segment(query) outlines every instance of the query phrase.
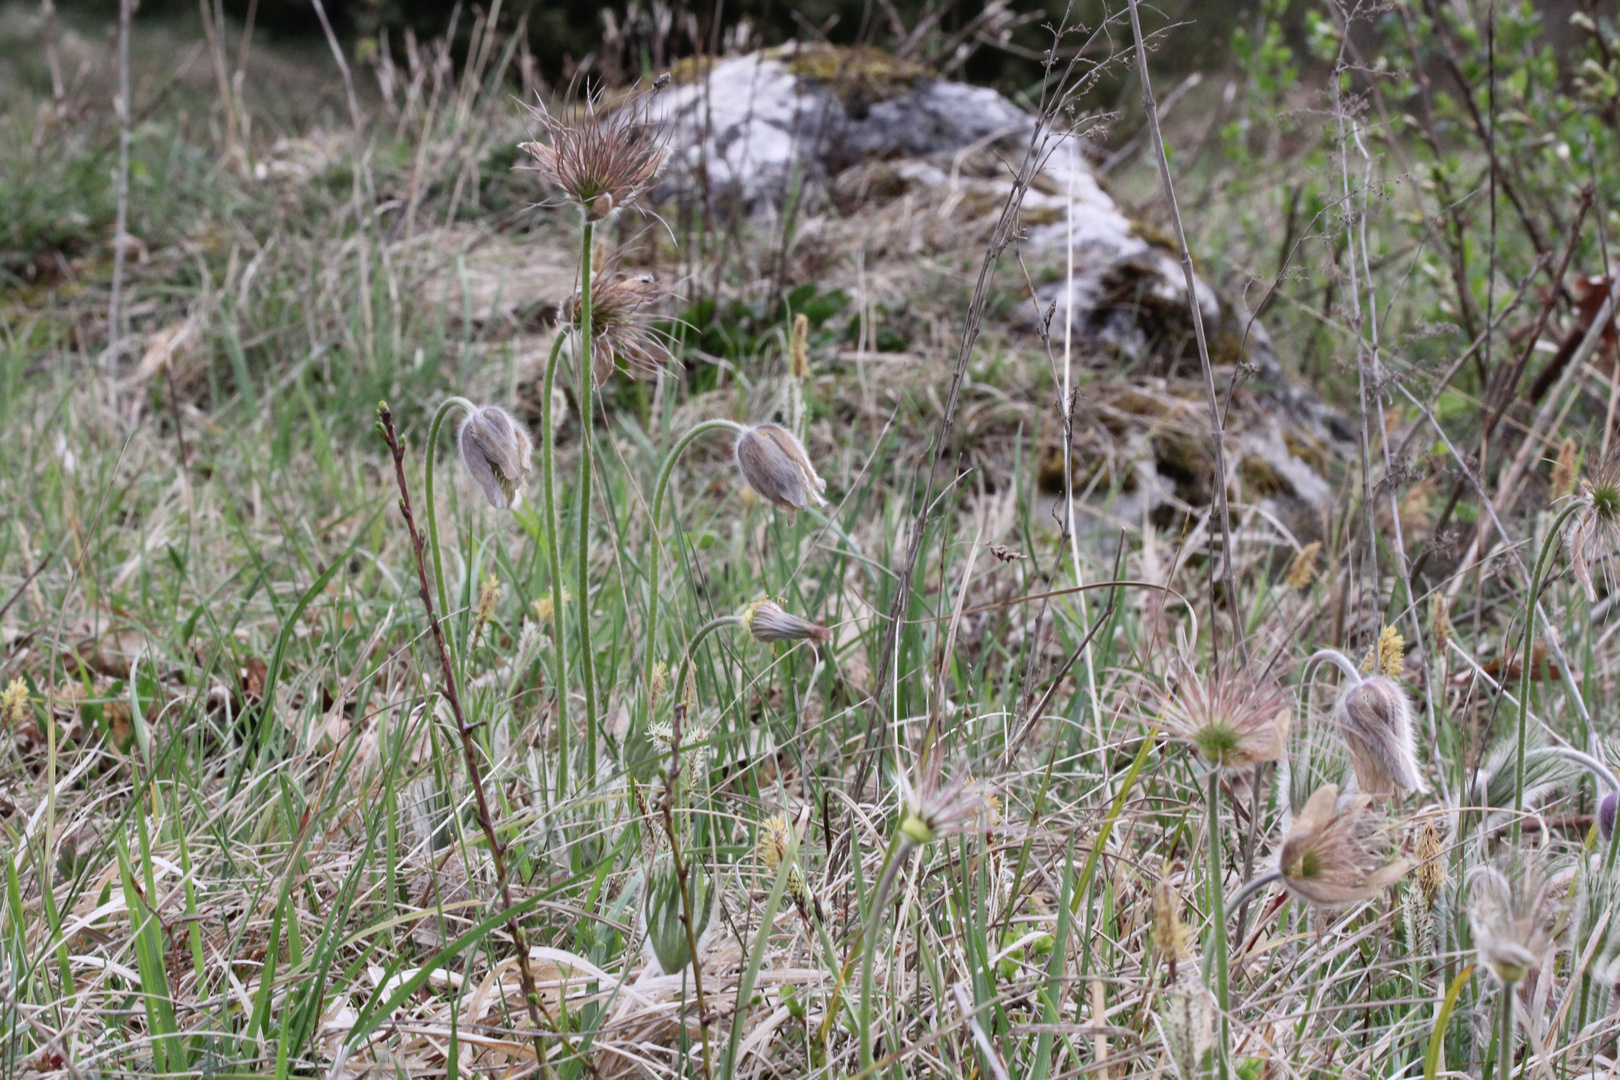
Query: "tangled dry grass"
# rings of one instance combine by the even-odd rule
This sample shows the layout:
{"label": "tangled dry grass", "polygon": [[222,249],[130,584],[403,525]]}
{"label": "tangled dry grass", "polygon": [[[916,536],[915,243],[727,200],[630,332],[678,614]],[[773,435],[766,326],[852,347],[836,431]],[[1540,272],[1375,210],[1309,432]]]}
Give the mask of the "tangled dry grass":
{"label": "tangled dry grass", "polygon": [[[1004,260],[960,382],[948,370],[1007,180],[986,160],[954,201],[876,194],[872,165],[858,166],[785,237],[744,223],[695,250],[637,222],[649,144],[623,169],[563,178],[575,204],[536,210],[547,191],[512,166],[528,133],[507,87],[533,81],[520,42],[479,18],[466,64],[414,40],[373,67],[381,90],[298,97],[311,60],[268,63],[256,91],[217,45],[167,71],[174,110],[153,106],[136,130],[122,315],[108,327],[108,213],[73,149],[106,142],[83,81],[8,119],[6,168],[35,186],[81,184],[93,223],[51,211],[25,261],[7,255],[0,374],[0,825],[0,1056],[6,1075],[993,1076],[1600,1075],[1614,1067],[1618,975],[1611,576],[1620,522],[1609,307],[1496,292],[1471,316],[1437,256],[1408,294],[1406,250],[1342,223],[1302,230],[1341,249],[1314,278],[1275,272],[1278,349],[1342,390],[1359,461],[1277,426],[1232,361],[1228,477],[1215,472],[1200,375],[1167,358],[1057,349],[1029,313],[1032,280],[1057,269]],[[1193,243],[1257,265],[1301,226],[1228,175]],[[1474,344],[1418,325],[1445,312],[1497,328],[1497,353],[1564,355],[1545,403],[1521,400],[1494,370],[1468,382]],[[686,298],[678,319],[623,318],[606,339],[592,299],[645,273]],[[1399,225],[1371,180],[1340,193],[1346,221]],[[1503,237],[1503,264],[1545,275],[1558,255]],[[1274,497],[1313,478],[1323,507],[1283,520]],[[1592,257],[1586,196],[1562,262]],[[1210,505],[1218,485],[1231,501],[1229,556]],[[542,139],[568,139],[582,117],[559,107]],[[1279,476],[1263,447],[1284,443],[1303,472]],[[1342,102],[1333,117],[1373,141],[1375,124]],[[300,102],[321,120],[296,125],[268,101]],[[1119,187],[1157,183],[1150,159]],[[92,48],[64,30],[61,56]]]}

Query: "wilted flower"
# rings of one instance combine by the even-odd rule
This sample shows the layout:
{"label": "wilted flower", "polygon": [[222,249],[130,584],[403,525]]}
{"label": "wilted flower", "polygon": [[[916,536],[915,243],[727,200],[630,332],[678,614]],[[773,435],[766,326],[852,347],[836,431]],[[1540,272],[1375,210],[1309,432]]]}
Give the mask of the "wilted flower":
{"label": "wilted flower", "polygon": [[[654,330],[654,305],[662,293],[651,275],[619,275],[611,263],[592,277],[591,307],[592,377],[597,387],[606,382],[618,366],[633,378],[655,377],[670,364],[673,356]],[[564,304],[563,317],[576,330],[582,330],[582,296],[577,293]]]}
{"label": "wilted flower", "polygon": [[1364,793],[1384,797],[1413,792],[1426,792],[1428,787],[1419,770],[1416,751],[1412,709],[1403,689],[1389,677],[1374,675],[1346,687],[1335,709],[1335,720],[1347,744],[1358,785]]}
{"label": "wilted flower", "polygon": [[970,781],[958,781],[942,786],[935,782],[926,784],[924,789],[906,793],[902,801],[899,830],[906,845],[916,847],[931,844],[941,835],[957,830],[986,812],[990,806],[988,793]]}
{"label": "wilted flower", "polygon": [[1203,679],[1183,660],[1174,692],[1163,695],[1161,724],[1170,736],[1193,745],[1209,765],[1234,771],[1257,763],[1280,760],[1285,754],[1292,709],[1286,692],[1270,681],[1257,681],[1240,672],[1223,670]]}
{"label": "wilted flower", "polygon": [[1341,801],[1337,786],[1328,783],[1315,791],[1294,823],[1279,853],[1279,870],[1288,890],[1313,905],[1332,906],[1373,899],[1408,870],[1406,859],[1386,860],[1382,851],[1383,823],[1370,809],[1372,798],[1365,794],[1348,795]]}
{"label": "wilted flower", "polygon": [[1553,941],[1546,929],[1551,913],[1548,909],[1552,894],[1549,884],[1535,866],[1521,863],[1504,869],[1493,866],[1478,867],[1470,873],[1471,895],[1469,914],[1475,945],[1480,961],[1505,983],[1516,983],[1547,959]]}
{"label": "wilted flower", "polygon": [[534,169],[547,181],[561,189],[566,199],[579,206],[586,221],[597,222],[630,205],[651,186],[665,162],[667,134],[650,121],[649,111],[652,95],[660,88],[656,83],[650,91],[638,91],[616,109],[604,114],[599,101],[585,98],[582,115],[572,122],[553,115],[543,104],[529,110],[544,140],[519,144],[534,160]]}
{"label": "wilted flower", "polygon": [[463,463],[490,503],[498,509],[515,509],[522,501],[521,485],[524,475],[531,470],[532,444],[526,430],[509,414],[497,406],[485,406],[475,410],[464,422],[459,433],[459,448]]}
{"label": "wilted flower", "polygon": [[[644,892],[643,910],[650,943],[662,970],[668,974],[679,972],[692,961],[691,943],[701,937],[707,928],[711,912],[710,894],[707,878],[698,862],[691,860],[686,862],[688,904],[683,905],[680,881],[671,854],[657,856],[649,870]],[[692,920],[691,935],[689,939],[683,916],[689,906]]]}
{"label": "wilted flower", "polygon": [[737,464],[749,486],[762,497],[781,509],[802,510],[812,505],[826,505],[821,493],[825,491],[826,483],[816,472],[799,440],[789,431],[777,424],[765,423],[748,428],[739,438],[735,447]]}
{"label": "wilted flower", "polygon": [[1599,563],[1605,570],[1606,576],[1620,545],[1620,454],[1611,457],[1599,467],[1592,477],[1581,482],[1581,505],[1566,533],[1572,570],[1592,601],[1596,599],[1596,592],[1592,578],[1592,566]]}
{"label": "wilted flower", "polygon": [[789,642],[806,640],[824,642],[831,640],[831,629],[789,613],[770,598],[760,598],[749,605],[741,616],[742,624],[755,640],[764,643]]}

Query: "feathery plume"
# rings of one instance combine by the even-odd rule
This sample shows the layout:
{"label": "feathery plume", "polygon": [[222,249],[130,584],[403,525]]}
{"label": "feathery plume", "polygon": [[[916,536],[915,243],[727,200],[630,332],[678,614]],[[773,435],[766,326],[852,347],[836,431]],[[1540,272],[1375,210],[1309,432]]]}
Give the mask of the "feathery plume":
{"label": "feathery plume", "polygon": [[1582,507],[1566,530],[1566,537],[1573,574],[1594,602],[1597,597],[1592,575],[1593,566],[1601,567],[1607,579],[1612,577],[1612,564],[1620,545],[1620,454],[1616,454],[1603,463],[1589,479],[1583,479],[1580,485]]}
{"label": "feathery plume", "polygon": [[1372,798],[1364,793],[1340,797],[1336,786],[1328,783],[1317,789],[1295,821],[1279,853],[1279,869],[1288,890],[1306,901],[1318,906],[1334,906],[1372,899],[1405,873],[1409,865],[1405,859],[1386,860],[1382,852],[1383,821],[1370,810]]}
{"label": "feathery plume", "polygon": [[510,414],[495,405],[476,409],[463,423],[459,435],[459,449],[462,462],[491,505],[499,509],[515,509],[522,501],[521,485],[524,477],[532,468],[532,443],[526,431]]}
{"label": "feathery plume", "polygon": [[652,122],[650,108],[654,96],[663,86],[657,82],[649,89],[635,92],[612,112],[604,112],[599,100],[585,97],[582,115],[572,121],[554,115],[542,104],[529,108],[530,116],[540,129],[536,139],[519,145],[533,160],[532,168],[546,181],[560,189],[565,200],[578,206],[587,222],[598,222],[631,205],[651,187],[666,161],[667,130]]}
{"label": "feathery plume", "polygon": [[1258,681],[1241,672],[1222,670],[1207,678],[1199,676],[1188,662],[1179,660],[1175,691],[1161,694],[1163,728],[1173,738],[1191,744],[1211,766],[1234,771],[1257,763],[1280,760],[1285,754],[1292,709],[1287,692],[1271,681]]}
{"label": "feathery plume", "polygon": [[1549,884],[1536,865],[1520,861],[1505,866],[1478,866],[1469,874],[1470,890],[1469,917],[1479,961],[1508,985],[1519,981],[1548,958],[1553,942],[1547,930],[1554,898]]}
{"label": "feathery plume", "polygon": [[[598,388],[611,377],[616,368],[624,370],[631,378],[654,378],[672,364],[673,356],[655,328],[654,306],[663,293],[651,275],[623,275],[612,260],[592,277],[591,307],[592,333],[592,379]],[[582,327],[582,296],[578,291],[563,304],[563,319],[578,332]]]}
{"label": "feathery plume", "polygon": [[803,446],[791,432],[777,424],[765,423],[748,428],[738,439],[734,448],[737,464],[750,488],[778,508],[790,510],[802,510],[812,505],[825,505],[825,482],[814,469]]}

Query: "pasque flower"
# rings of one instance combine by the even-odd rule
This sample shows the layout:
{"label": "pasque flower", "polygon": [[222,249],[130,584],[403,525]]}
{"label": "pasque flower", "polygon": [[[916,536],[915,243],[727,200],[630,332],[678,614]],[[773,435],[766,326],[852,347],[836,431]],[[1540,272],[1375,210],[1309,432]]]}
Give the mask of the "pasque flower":
{"label": "pasque flower", "polygon": [[738,466],[748,484],[754,491],[777,507],[789,510],[802,510],[812,505],[826,505],[822,497],[826,484],[813,467],[803,446],[791,432],[775,423],[764,423],[747,428],[735,444],[735,455]]}
{"label": "pasque flower", "polygon": [[462,424],[459,436],[459,449],[463,463],[490,503],[498,509],[515,509],[522,501],[521,485],[524,477],[531,469],[532,444],[526,430],[511,416],[497,406],[484,406],[473,411]]}
{"label": "pasque flower", "polygon": [[1620,552],[1620,453],[1603,462],[1590,478],[1581,480],[1580,489],[1581,505],[1566,533],[1572,571],[1591,599],[1597,599],[1592,569],[1599,566],[1607,576],[1612,576],[1611,568],[1616,554]]}
{"label": "pasque flower", "polygon": [[[592,377],[598,387],[606,382],[617,366],[633,378],[655,377],[671,363],[672,357],[669,349],[654,329],[654,306],[662,291],[650,275],[620,275],[611,261],[601,272],[593,275],[591,293]],[[564,304],[563,317],[576,331],[582,328],[582,297],[577,293]]]}
{"label": "pasque flower", "polygon": [[1470,891],[1469,917],[1479,961],[1504,982],[1510,984],[1518,982],[1546,959],[1552,948],[1552,939],[1547,929],[1551,921],[1549,909],[1553,896],[1549,883],[1536,866],[1519,861],[1505,866],[1479,866],[1469,874]]}
{"label": "pasque flower", "polygon": [[1333,906],[1370,900],[1406,873],[1409,864],[1403,859],[1386,860],[1383,821],[1371,809],[1372,797],[1363,793],[1341,797],[1336,785],[1328,784],[1316,789],[1295,821],[1279,853],[1279,871],[1290,892],[1318,906]]}
{"label": "pasque flower", "polygon": [[1162,725],[1172,737],[1191,744],[1212,767],[1231,770],[1280,759],[1285,755],[1292,708],[1285,690],[1270,681],[1253,679],[1241,672],[1224,669],[1203,677],[1189,663],[1181,660],[1174,690],[1161,695]]}
{"label": "pasque flower", "polygon": [[1400,673],[1401,641],[1399,634],[1387,630],[1370,654],[1368,670],[1376,668],[1380,674],[1365,675],[1343,654],[1333,649],[1318,650],[1306,664],[1307,674],[1313,665],[1324,660],[1341,669],[1347,680],[1333,711],[1335,725],[1346,742],[1359,789],[1371,795],[1387,797],[1429,790],[1421,772],[1416,749],[1413,710],[1405,691],[1392,675]]}
{"label": "pasque flower", "polygon": [[614,110],[604,110],[600,101],[586,97],[582,115],[571,121],[555,116],[543,104],[530,108],[531,116],[540,128],[539,138],[519,145],[533,160],[533,167],[544,179],[561,190],[566,200],[579,206],[586,222],[602,221],[632,203],[650,188],[665,163],[667,133],[650,120],[651,97],[662,87],[656,82],[651,89],[635,92]]}
{"label": "pasque flower", "polygon": [[751,603],[741,616],[743,626],[755,640],[764,643],[789,642],[806,640],[823,642],[831,640],[831,630],[827,627],[802,618],[786,611],[774,601],[768,598],[762,598]]}

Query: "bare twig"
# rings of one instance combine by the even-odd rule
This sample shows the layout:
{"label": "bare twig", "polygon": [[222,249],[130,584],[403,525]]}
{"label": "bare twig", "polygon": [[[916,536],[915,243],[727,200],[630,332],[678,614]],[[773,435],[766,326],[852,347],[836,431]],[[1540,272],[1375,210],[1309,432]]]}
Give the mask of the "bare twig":
{"label": "bare twig", "polygon": [[[1203,376],[1210,419],[1216,478],[1214,498],[1222,545],[1222,577],[1227,602],[1233,614],[1233,634],[1241,662],[1246,668],[1248,657],[1239,611],[1227,495],[1227,475],[1223,425],[1197,289],[1196,277],[1175,195],[1148,70],[1145,38],[1142,32],[1137,0],[1129,0],[1129,12],[1134,36],[1143,107],[1146,113],[1163,189],[1178,245]],[[1212,643],[1216,635],[1212,600]]]}
{"label": "bare twig", "polygon": [[[454,717],[476,803],[477,819],[490,850],[503,903],[508,910],[514,907],[506,861],[506,849],[498,835],[485,791],[477,747],[473,737],[474,727],[466,722],[458,692],[454,669],[443,632],[434,607],[425,557],[425,541],[415,524],[404,469],[404,449],[396,434],[390,409],[383,403],[379,408],[379,418],[384,438],[392,455],[400,497],[399,506],[408,529],[419,576],[419,594],[424,606],[443,675],[442,690]],[[542,1035],[541,1002],[531,968],[526,938],[516,916],[506,923],[516,951],[522,989],[535,1030],[533,1038],[538,1061],[546,1076],[551,1073]]]}

